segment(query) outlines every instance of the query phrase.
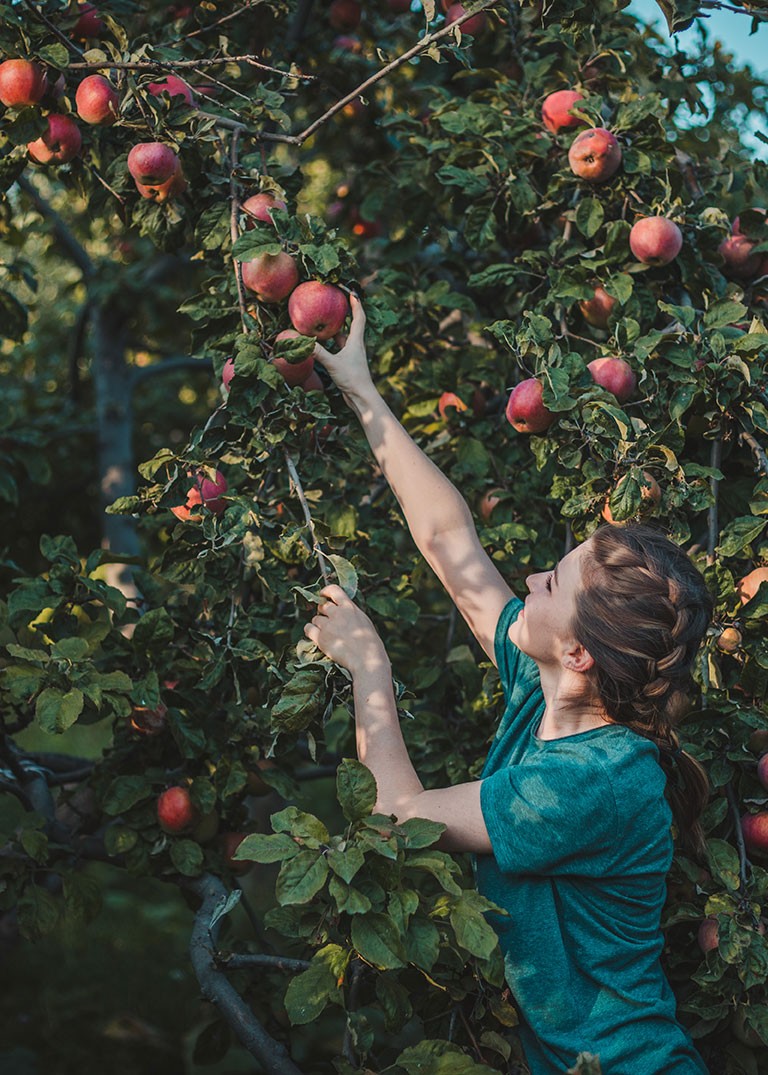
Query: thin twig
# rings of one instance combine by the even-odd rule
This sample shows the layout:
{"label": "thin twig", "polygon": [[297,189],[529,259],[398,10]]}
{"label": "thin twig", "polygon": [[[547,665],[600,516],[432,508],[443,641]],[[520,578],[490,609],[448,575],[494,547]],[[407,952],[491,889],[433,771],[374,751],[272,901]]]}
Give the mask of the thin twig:
{"label": "thin twig", "polygon": [[30,11],[35,18],[44,23],[49,30],[64,44],[66,48],[77,56],[84,57],[85,53],[59,30],[42,12],[38,10],[30,0],[24,0],[25,7]]}
{"label": "thin twig", "polygon": [[748,445],[754,455],[756,463],[756,468],[768,476],[768,456],[765,451],[757,441],[753,435],[745,430],[742,430],[739,435],[740,440]]}
{"label": "thin twig", "polygon": [[[238,217],[240,206],[236,175],[239,161],[238,152],[238,146],[240,131],[234,130],[231,137],[230,154],[230,200],[231,204],[230,221],[230,230],[232,245],[236,243],[239,236]],[[233,258],[233,268],[235,276],[241,322],[243,332],[247,332],[247,320],[245,300],[245,295],[240,262]]]}
{"label": "thin twig", "polygon": [[292,973],[298,973],[309,968],[311,964],[305,960],[262,954],[252,954],[234,953],[226,956],[216,955],[217,962],[224,970],[231,971],[261,967],[265,967]]}
{"label": "thin twig", "polygon": [[736,841],[740,860],[740,890],[742,894],[746,893],[748,886],[748,880],[749,866],[743,834],[739,807],[734,790],[730,781],[725,786],[726,793],[734,823]]}
{"label": "thin twig", "polygon": [[[712,503],[708,511],[707,565],[712,565],[715,560],[715,554],[719,533],[718,509],[719,505],[719,479],[713,475],[710,480],[710,487],[712,495]],[[718,435],[712,443],[710,458],[710,467],[719,471],[722,455],[722,434]]]}
{"label": "thin twig", "polygon": [[284,454],[293,489],[295,490],[301,504],[305,522],[310,532],[312,548],[318,559],[318,563],[325,583],[329,583],[330,573],[326,555],[319,546],[312,518],[300,478],[293,459],[288,450],[284,448]]}
{"label": "thin twig", "polygon": [[354,1045],[349,1019],[349,1015],[358,1009],[359,996],[362,976],[364,968],[363,962],[358,959],[353,962],[349,975],[349,991],[346,1009],[348,1014],[342,1044],[342,1054],[349,1064],[356,1068],[359,1066],[359,1060]]}
{"label": "thin twig", "polygon": [[218,58],[177,61],[150,61],[116,62],[112,61],[72,63],[68,65],[68,70],[137,70],[156,71],[190,69],[197,67],[219,66],[230,63],[246,63],[261,70],[295,80],[316,81],[318,76],[306,75],[301,72],[286,71],[263,64],[258,58],[252,55],[240,55],[238,56],[223,56]]}
{"label": "thin twig", "polygon": [[242,7],[219,18],[214,22],[183,35],[174,42],[174,44],[179,44],[209,31],[237,17],[245,12],[251,11],[260,5],[263,0],[251,0]]}

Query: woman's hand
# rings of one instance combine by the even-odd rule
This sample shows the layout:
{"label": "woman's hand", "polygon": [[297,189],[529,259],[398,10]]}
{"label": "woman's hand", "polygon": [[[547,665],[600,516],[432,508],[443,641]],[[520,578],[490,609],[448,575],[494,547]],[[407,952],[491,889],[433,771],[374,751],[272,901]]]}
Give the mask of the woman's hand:
{"label": "woman's hand", "polygon": [[350,297],[352,313],[352,322],[347,342],[341,350],[335,353],[331,353],[319,343],[316,344],[314,355],[324,366],[348,402],[367,391],[375,390],[368,365],[364,340],[366,318],[361,302],[353,292]]}
{"label": "woman's hand", "polygon": [[304,627],[304,633],[326,656],[349,671],[354,676],[361,672],[373,670],[389,663],[383,643],[370,619],[346,594],[340,586],[332,584],[320,591],[321,596],[327,599],[319,607],[311,622]]}

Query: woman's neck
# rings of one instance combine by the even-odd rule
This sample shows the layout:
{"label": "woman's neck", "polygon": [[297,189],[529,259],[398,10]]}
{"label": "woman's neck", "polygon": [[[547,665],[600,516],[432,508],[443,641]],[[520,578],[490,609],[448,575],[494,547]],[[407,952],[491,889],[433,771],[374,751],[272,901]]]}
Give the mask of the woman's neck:
{"label": "woman's neck", "polygon": [[598,702],[591,702],[585,698],[585,683],[583,675],[574,675],[560,670],[551,672],[541,667],[541,681],[545,704],[544,714],[536,732],[536,738],[543,740],[553,740],[577,734],[604,726],[610,722],[602,705]]}

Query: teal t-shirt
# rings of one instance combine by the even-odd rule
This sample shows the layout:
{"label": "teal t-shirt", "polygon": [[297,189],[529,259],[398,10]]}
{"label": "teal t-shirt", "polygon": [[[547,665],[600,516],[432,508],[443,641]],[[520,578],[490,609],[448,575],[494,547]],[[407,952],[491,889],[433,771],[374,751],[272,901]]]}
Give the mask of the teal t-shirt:
{"label": "teal t-shirt", "polygon": [[620,725],[610,725],[547,742],[535,735],[545,708],[537,665],[508,639],[508,631],[523,604],[515,597],[504,608],[496,630],[495,651],[506,703],[504,714],[482,774],[481,805],[494,854],[477,856],[475,866],[478,890],[508,913],[490,915],[504,956],[506,977],[520,1013],[522,1041],[532,1075],[564,1075],[582,1050],[598,1055],[605,1075],[707,1075],[705,1066],[676,1017],[676,1002],[659,962],[663,944],[660,920],[672,856],[671,811],[664,796],[665,780],[655,744]]}

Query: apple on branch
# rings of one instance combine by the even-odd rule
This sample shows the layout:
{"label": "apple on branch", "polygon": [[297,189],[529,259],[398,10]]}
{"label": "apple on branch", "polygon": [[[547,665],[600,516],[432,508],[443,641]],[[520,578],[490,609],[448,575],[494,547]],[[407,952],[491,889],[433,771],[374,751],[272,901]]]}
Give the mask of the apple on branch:
{"label": "apple on branch", "polygon": [[511,425],[519,432],[530,433],[542,433],[554,422],[556,416],[546,408],[543,402],[543,387],[537,378],[527,378],[520,382],[512,391],[509,397],[506,408],[506,416]]}
{"label": "apple on branch", "polygon": [[663,216],[643,217],[635,223],[630,230],[629,241],[631,251],[638,261],[651,266],[663,266],[675,259],[682,249],[683,241],[682,233],[677,224]]}
{"label": "apple on branch", "polygon": [[594,382],[613,394],[619,403],[623,403],[631,399],[637,388],[637,379],[635,373],[626,361],[619,357],[601,357],[590,361],[587,366]]}
{"label": "apple on branch", "polygon": [[284,251],[274,254],[264,253],[251,260],[242,263],[242,280],[245,287],[256,295],[259,301],[266,304],[278,303],[294,293],[294,289],[298,290],[297,286],[299,278],[298,267],[293,257]]}
{"label": "apple on branch", "polygon": [[176,785],[169,788],[162,792],[157,801],[157,815],[160,826],[165,832],[172,833],[182,832],[190,827],[197,818],[197,811],[192,802],[188,788]]}
{"label": "apple on branch", "polygon": [[[651,472],[643,470],[642,474],[643,480],[641,486],[641,506],[638,513],[646,514],[652,512],[660,503],[662,495],[659,484]],[[603,518],[609,523],[615,525],[621,525],[622,521],[614,519],[610,506],[610,501],[613,495],[620,493],[623,485],[629,479],[627,474],[618,481],[613,493],[606,496],[601,513]]]}
{"label": "apple on branch", "polygon": [[768,582],[768,567],[759,567],[754,569],[739,580],[736,584],[736,591],[742,604],[746,604],[755,597],[762,583]]}
{"label": "apple on branch", "polygon": [[601,286],[595,286],[592,299],[582,300],[579,304],[579,308],[586,322],[594,327],[604,329],[608,327],[611,314],[616,304],[616,300]]}
{"label": "apple on branch", "polygon": [[75,101],[78,114],[83,121],[89,124],[107,126],[115,123],[118,116],[119,95],[114,86],[102,75],[95,74],[86,77],[79,84],[76,91]]}
{"label": "apple on branch", "polygon": [[97,8],[92,3],[77,3],[78,18],[72,30],[72,35],[75,39],[84,40],[100,37],[105,28],[105,23],[99,16]]}
{"label": "apple on branch", "polygon": [[622,151],[616,136],[605,128],[597,127],[585,131],[576,136],[569,150],[568,157],[572,172],[577,176],[593,183],[602,182],[613,176],[622,163]]}
{"label": "apple on branch", "polygon": [[148,88],[150,94],[156,97],[166,94],[172,98],[177,97],[182,97],[188,106],[193,106],[195,102],[193,92],[190,86],[181,78],[173,74],[171,74],[158,81],[149,83]]}
{"label": "apple on branch", "polygon": [[287,207],[285,202],[269,192],[262,192],[251,196],[242,203],[242,210],[247,215],[245,225],[247,229],[251,229],[255,226],[254,221],[274,224],[271,215],[271,209],[285,210]]}
{"label": "apple on branch", "polygon": [[[477,36],[486,26],[486,17],[483,11],[467,19],[460,25],[459,29],[462,35],[471,36]],[[466,12],[466,8],[460,3],[454,3],[447,7],[445,19],[446,25],[451,25],[459,19],[463,17]]]}
{"label": "apple on branch", "polygon": [[459,396],[452,392],[443,392],[438,403],[438,411],[442,419],[447,422],[458,413],[468,410],[468,406]]}
{"label": "apple on branch", "polygon": [[172,178],[177,172],[179,165],[179,158],[173,149],[164,143],[156,142],[149,142],[135,144],[128,153],[127,164],[129,172],[137,183],[146,186],[157,186]]}
{"label": "apple on branch", "polygon": [[577,91],[571,90],[560,90],[549,94],[545,99],[542,106],[542,120],[546,128],[553,134],[557,134],[562,130],[570,129],[584,124],[584,120],[571,114],[571,109],[580,101],[584,100],[583,95]]}
{"label": "apple on branch", "polygon": [[48,84],[47,76],[42,68],[35,62],[19,58],[6,60],[0,64],[0,102],[7,107],[22,107],[36,105],[45,94]]}
{"label": "apple on branch", "polygon": [[[287,384],[291,387],[304,384],[314,372],[314,355],[311,350],[308,355],[297,361],[291,361],[288,354],[278,354],[272,357],[272,363],[281,374]],[[280,332],[275,338],[275,344],[290,340],[305,339],[300,333],[293,329],[287,329]],[[290,352],[293,348],[288,347],[286,351]]]}
{"label": "apple on branch", "polygon": [[768,852],[768,811],[763,810],[755,814],[744,814],[741,819],[741,827],[746,848],[751,852],[761,854]]}
{"label": "apple on branch", "polygon": [[288,303],[288,312],[292,324],[298,333],[323,341],[330,339],[340,331],[349,313],[349,303],[346,295],[339,287],[316,280],[312,280],[298,285],[291,294]]}
{"label": "apple on branch", "polygon": [[47,129],[41,137],[27,145],[28,152],[31,159],[39,164],[60,163],[67,163],[73,159],[79,154],[82,144],[82,137],[78,125],[70,116],[53,113],[48,116]]}
{"label": "apple on branch", "polygon": [[177,195],[183,193],[187,188],[187,182],[183,174],[180,163],[177,159],[176,170],[169,178],[159,183],[145,184],[135,181],[136,189],[143,198],[163,203]]}

